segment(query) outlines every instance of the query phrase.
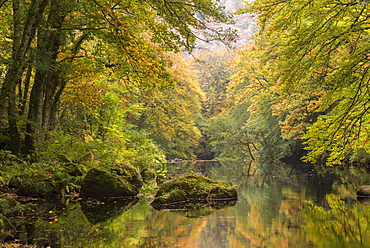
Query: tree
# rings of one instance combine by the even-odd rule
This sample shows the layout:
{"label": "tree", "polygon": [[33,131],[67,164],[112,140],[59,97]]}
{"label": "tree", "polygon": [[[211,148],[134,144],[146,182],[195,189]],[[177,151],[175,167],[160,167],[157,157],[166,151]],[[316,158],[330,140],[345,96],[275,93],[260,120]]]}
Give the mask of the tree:
{"label": "tree", "polygon": [[[308,153],[307,161],[316,162],[318,157],[326,154],[328,165],[340,164],[348,151],[362,149],[368,150],[367,145],[363,141],[367,135],[368,93],[369,73],[368,66],[370,45],[367,41],[369,36],[368,18],[369,5],[360,1],[283,1],[267,0],[254,2],[251,9],[259,14],[260,31],[256,37],[252,53],[256,59],[258,74],[267,79],[265,88],[275,95],[275,102],[273,106],[274,114],[281,115],[286,119],[281,122],[283,137],[290,139],[295,138],[308,139],[307,144]],[[305,134],[307,130],[312,124],[309,132]]]}
{"label": "tree", "polygon": [[195,78],[195,74],[190,65],[189,59],[185,60],[181,55],[167,54],[167,59],[172,66],[168,68],[176,83],[173,87],[165,89],[158,89],[145,96],[143,103],[143,109],[142,114],[138,120],[138,126],[150,131],[150,136],[166,154],[168,158],[181,158],[194,159],[194,147],[196,147],[201,134],[196,125],[195,120],[201,113],[201,102],[204,96]]}
{"label": "tree", "polygon": [[231,62],[235,54],[235,50],[227,49],[218,51],[214,52],[205,52],[196,55],[193,65],[197,72],[199,82],[202,89],[206,96],[205,100],[202,105],[203,105],[203,112],[204,116],[209,117],[216,116],[229,108],[226,95],[226,90],[232,73]]}
{"label": "tree", "polygon": [[[232,30],[209,29],[209,22],[230,22],[232,17],[210,0],[192,1],[131,1],[125,0],[115,1],[85,0],[76,2],[71,0],[35,0],[29,1],[13,0],[1,2],[1,11],[1,34],[11,37],[1,39],[1,46],[11,45],[12,51],[3,57],[7,57],[5,77],[1,85],[0,98],[0,113],[2,129],[9,135],[11,141],[9,147],[15,154],[19,153],[22,146],[29,154],[46,136],[47,131],[57,128],[59,103],[67,84],[78,81],[78,75],[74,74],[74,65],[82,63],[75,62],[83,59],[86,66],[92,64],[96,67],[105,68],[102,73],[106,76],[113,73],[131,95],[141,94],[155,87],[171,85],[170,75],[165,68],[165,62],[159,51],[178,51],[181,46],[191,51],[197,36],[195,30],[203,30],[203,39],[221,39],[225,41],[231,40],[235,37]],[[20,122],[19,109],[26,113],[25,122]],[[208,17],[200,20],[195,16],[198,12]],[[7,118],[7,123],[3,122]]]}
{"label": "tree", "polygon": [[[10,148],[14,153],[18,153],[20,148],[20,136],[17,124],[16,112],[16,87],[22,80],[22,76],[25,69],[25,63],[30,50],[31,44],[35,37],[37,28],[40,25],[41,19],[46,7],[47,1],[36,0],[32,1],[28,6],[21,5],[20,1],[16,0],[11,1],[11,7],[7,5],[3,7],[13,11],[12,21],[7,22],[12,24],[11,32],[10,32],[12,39],[11,45],[12,47],[10,63],[8,65],[4,80],[0,93],[0,97],[2,100],[0,106],[0,117],[3,118],[5,116],[6,108],[8,113],[8,126],[11,141]],[[21,10],[21,6],[27,9]],[[22,18],[23,14],[25,16],[23,21]]]}
{"label": "tree", "polygon": [[255,160],[255,156],[257,148],[254,138],[249,131],[247,124],[249,113],[245,110],[246,108],[245,103],[232,108],[230,112],[225,112],[218,116],[209,119],[206,131],[209,137],[209,144],[213,152],[220,158],[225,158],[237,160]]}
{"label": "tree", "polygon": [[253,154],[245,153],[247,158],[242,158],[257,160],[259,165],[259,169],[266,173],[275,169],[273,165],[278,164],[279,160],[296,152],[297,145],[295,141],[291,141],[282,135],[280,124],[284,120],[285,114],[277,115],[274,113],[276,104],[280,101],[279,94],[271,90],[272,84],[268,71],[268,67],[264,66],[260,63],[262,59],[257,51],[258,47],[250,44],[243,49],[239,50],[234,63],[234,73],[231,78],[227,89],[229,101],[234,103],[231,109],[228,119],[234,124],[229,126],[236,130],[237,138],[243,137],[239,132],[244,132],[248,142],[241,143],[239,144],[240,148],[253,151]]}

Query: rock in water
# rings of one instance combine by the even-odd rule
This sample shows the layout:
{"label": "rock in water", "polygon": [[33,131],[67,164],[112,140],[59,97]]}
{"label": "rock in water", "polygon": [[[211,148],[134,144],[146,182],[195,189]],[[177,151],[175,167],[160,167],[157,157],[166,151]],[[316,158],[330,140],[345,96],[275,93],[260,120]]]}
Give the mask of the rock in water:
{"label": "rock in water", "polygon": [[224,184],[216,182],[210,179],[199,174],[195,174],[173,179],[164,183],[157,193],[154,200],[151,205],[156,207],[160,206],[182,204],[186,205],[187,203],[192,202],[213,203],[217,201],[235,201],[237,198],[237,192],[235,188],[231,186]]}
{"label": "rock in water", "polygon": [[139,191],[135,186],[131,184],[121,177],[119,175],[102,170],[97,169],[93,169],[88,172],[83,181],[81,185],[81,189],[80,194],[81,197],[104,198],[120,198],[136,196]]}

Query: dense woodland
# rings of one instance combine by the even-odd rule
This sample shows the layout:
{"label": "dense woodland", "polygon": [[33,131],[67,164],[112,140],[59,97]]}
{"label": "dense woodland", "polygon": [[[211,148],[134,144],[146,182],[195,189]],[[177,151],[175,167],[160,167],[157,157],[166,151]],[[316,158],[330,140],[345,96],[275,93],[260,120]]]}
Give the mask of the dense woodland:
{"label": "dense woodland", "polygon": [[[370,120],[369,116],[370,6],[367,1],[347,0],[291,0],[287,1],[265,0],[248,3],[237,11],[232,13],[210,0],[177,1],[157,0],[118,0],[114,1],[88,0],[0,0],[0,158],[1,174],[0,183],[7,185],[14,175],[32,175],[41,168],[48,178],[65,181],[65,185],[78,188],[78,179],[72,179],[65,174],[66,166],[75,165],[83,172],[96,167],[111,170],[124,164],[141,171],[148,169],[163,170],[162,162],[172,159],[224,159],[247,163],[256,161],[254,172],[261,173],[268,172],[277,160],[312,163],[321,168],[359,168],[368,166],[370,148],[369,137]],[[256,21],[257,29],[251,41],[241,47],[232,45],[242,39],[232,27],[239,15],[247,15]],[[192,52],[199,40],[208,43],[219,40],[228,46],[222,49]]]}

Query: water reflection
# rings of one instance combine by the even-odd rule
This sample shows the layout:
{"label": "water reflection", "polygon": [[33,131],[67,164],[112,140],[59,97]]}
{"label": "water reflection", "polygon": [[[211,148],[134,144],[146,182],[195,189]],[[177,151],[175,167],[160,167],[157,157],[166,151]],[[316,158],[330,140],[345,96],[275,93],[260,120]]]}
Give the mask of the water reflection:
{"label": "water reflection", "polygon": [[94,200],[89,200],[81,202],[81,209],[84,214],[91,224],[95,224],[108,221],[116,218],[120,216],[121,214],[129,209],[138,202],[138,198],[130,198],[128,199],[117,199],[104,201]]}
{"label": "water reflection", "polygon": [[340,198],[340,196],[332,194],[328,194],[326,198],[328,202],[329,209],[327,209],[309,201],[309,205],[305,208],[305,223],[304,227],[307,234],[319,247],[370,247],[370,233],[369,229],[370,225],[369,214],[369,208],[354,200],[352,203],[346,202]]}
{"label": "water reflection", "polygon": [[22,242],[47,244],[53,247],[128,247],[198,247],[211,248],[269,247],[273,248],[284,247],[329,247],[370,247],[369,207],[358,202],[355,197],[347,197],[345,201],[335,195],[332,188],[333,178],[296,176],[280,173],[280,177],[251,177],[239,172],[242,170],[231,166],[225,166],[217,164],[202,166],[192,164],[179,168],[170,168],[167,177],[175,176],[177,170],[191,169],[195,170],[199,168],[209,176],[215,179],[233,183],[238,188],[238,202],[234,205],[219,209],[208,206],[203,208],[174,210],[156,210],[150,206],[151,198],[144,195],[137,201],[120,204],[74,203],[73,207],[56,211],[48,207],[46,211],[52,211],[56,216],[51,222],[44,219],[23,222],[17,219],[18,237],[23,235]]}

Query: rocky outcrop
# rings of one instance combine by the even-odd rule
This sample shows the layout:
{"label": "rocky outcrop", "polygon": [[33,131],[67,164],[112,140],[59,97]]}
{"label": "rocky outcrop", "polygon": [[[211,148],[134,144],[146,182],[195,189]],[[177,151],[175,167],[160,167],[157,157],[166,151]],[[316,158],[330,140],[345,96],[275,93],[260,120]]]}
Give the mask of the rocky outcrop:
{"label": "rocky outcrop", "polygon": [[40,170],[36,172],[36,170],[31,172],[27,172],[15,177],[11,178],[10,183],[9,181],[9,186],[16,189],[16,193],[19,195],[24,196],[36,197],[51,198],[59,196],[63,187],[64,183],[70,181],[70,177],[68,174],[60,172],[57,176],[52,174],[50,171],[45,170],[45,171]]}
{"label": "rocky outcrop", "polygon": [[130,165],[118,164],[116,164],[114,169],[113,172],[122,177],[127,181],[138,188],[139,189],[141,188],[143,184],[143,180],[141,175],[136,168]]}
{"label": "rocky outcrop", "polygon": [[122,198],[136,196],[139,192],[138,188],[127,181],[122,177],[114,173],[98,169],[91,169],[87,174],[83,180],[81,186],[80,195],[83,199],[85,197],[98,198]]}
{"label": "rocky outcrop", "polygon": [[153,202],[152,201],[151,205],[156,208],[166,208],[172,205],[185,205],[190,203],[199,202],[197,203],[215,204],[215,202],[235,201],[237,198],[237,192],[235,188],[231,186],[224,184],[216,182],[199,174],[194,174],[174,179],[164,183],[158,191]]}

